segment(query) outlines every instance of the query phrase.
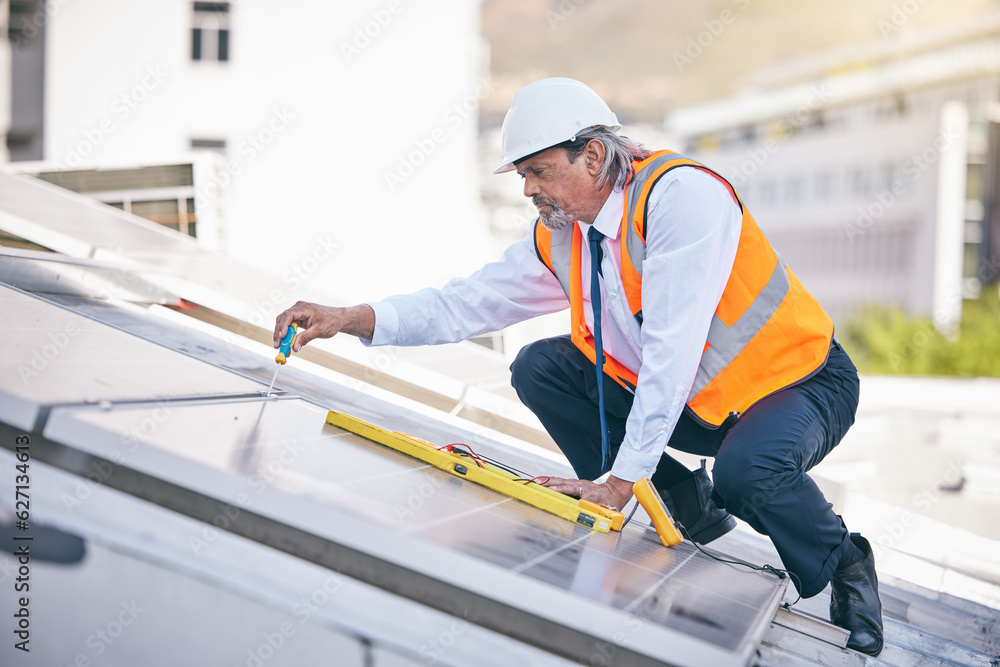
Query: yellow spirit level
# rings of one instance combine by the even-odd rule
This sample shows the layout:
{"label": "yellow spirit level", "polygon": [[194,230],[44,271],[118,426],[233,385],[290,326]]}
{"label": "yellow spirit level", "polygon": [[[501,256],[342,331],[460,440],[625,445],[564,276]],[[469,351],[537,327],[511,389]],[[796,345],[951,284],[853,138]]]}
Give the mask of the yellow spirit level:
{"label": "yellow spirit level", "polygon": [[464,452],[446,451],[437,448],[432,444],[410,435],[381,428],[347,414],[330,410],[326,419],[327,423],[421,460],[435,467],[534,506],[595,531],[602,532],[621,529],[625,518],[622,513],[594,503],[568,496],[533,482],[526,483],[511,472],[497,467],[472,455],[465,457]]}

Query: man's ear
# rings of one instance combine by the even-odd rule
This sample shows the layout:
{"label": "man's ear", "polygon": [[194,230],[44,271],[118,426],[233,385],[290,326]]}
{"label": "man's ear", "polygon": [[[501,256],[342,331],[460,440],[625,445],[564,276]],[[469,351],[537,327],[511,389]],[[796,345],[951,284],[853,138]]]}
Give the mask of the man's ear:
{"label": "man's ear", "polygon": [[586,145],[583,155],[586,161],[587,170],[590,175],[595,176],[600,172],[604,162],[606,153],[604,144],[600,140],[592,139]]}

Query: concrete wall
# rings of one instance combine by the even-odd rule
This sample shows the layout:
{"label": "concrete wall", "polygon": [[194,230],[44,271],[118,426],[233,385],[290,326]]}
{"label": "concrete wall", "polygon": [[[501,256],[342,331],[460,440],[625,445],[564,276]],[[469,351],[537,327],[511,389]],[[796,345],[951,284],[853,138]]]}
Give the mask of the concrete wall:
{"label": "concrete wall", "polygon": [[478,4],[454,0],[424,5],[385,0],[345,4],[309,0],[232,3],[229,15],[230,62],[191,61],[192,4],[164,0],[136,3],[119,0],[61,4],[49,19],[45,159],[70,167],[160,163],[190,159],[191,139],[225,140],[225,165],[198,187],[199,204],[211,207],[219,196],[226,201],[218,229],[224,250],[277,275],[327,289],[348,302],[440,283],[455,274],[470,271],[489,258],[480,202],[476,166],[477,102],[491,87],[479,26]]}

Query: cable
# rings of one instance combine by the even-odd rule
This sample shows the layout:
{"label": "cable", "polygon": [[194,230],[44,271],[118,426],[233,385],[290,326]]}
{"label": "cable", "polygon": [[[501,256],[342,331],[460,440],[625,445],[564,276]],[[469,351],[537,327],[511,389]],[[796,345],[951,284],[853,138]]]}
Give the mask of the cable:
{"label": "cable", "polygon": [[528,474],[523,471],[502,463],[485,455],[479,455],[479,457],[484,461],[509,473],[516,475],[521,478],[528,478]]}
{"label": "cable", "polygon": [[[475,453],[469,446],[463,443],[454,443],[436,448],[439,450],[443,450],[472,458],[476,462],[479,467],[483,467],[482,462],[488,463],[516,476],[512,481],[522,482],[526,485],[532,482],[539,483],[538,480],[543,480],[547,481],[552,477],[543,475],[541,476],[530,477],[527,473],[502,463],[487,456]],[[635,512],[639,504],[637,500],[631,511],[622,524],[622,529],[628,524]]]}
{"label": "cable", "polygon": [[777,568],[768,564],[761,566],[743,561],[731,560],[720,558],[706,551],[696,542],[692,539],[687,530],[681,523],[675,521],[675,525],[679,528],[684,537],[690,541],[703,554],[715,560],[723,563],[743,566],[755,571],[759,571],[772,574],[783,580],[786,575],[791,579],[796,588],[798,595],[795,601],[791,603],[786,603],[781,606],[788,608],[797,603],[801,598],[801,583],[797,575],[785,569]]}
{"label": "cable", "polygon": [[529,478],[528,474],[511,466],[509,466],[487,456],[475,453],[467,444],[461,443],[454,443],[440,447],[436,449],[455,453],[472,458],[476,462],[479,467],[484,467],[482,463],[488,463],[494,466],[519,477],[523,479]]}
{"label": "cable", "polygon": [[[452,453],[456,453],[460,456],[471,457],[478,467],[484,468],[484,460],[470,448],[468,446],[461,443],[453,443],[451,444],[442,446],[437,448],[439,451],[442,450]],[[467,449],[462,449],[463,446]]]}
{"label": "cable", "polygon": [[[534,482],[537,484],[542,485],[551,479],[549,476],[537,476],[529,479],[525,477],[517,477],[510,481],[514,481],[523,482],[524,485]],[[544,482],[540,482],[537,480],[544,480]]]}
{"label": "cable", "polygon": [[637,499],[634,504],[632,509],[624,521],[619,532],[625,528],[625,527],[630,521],[635,513],[637,508],[639,505]]}

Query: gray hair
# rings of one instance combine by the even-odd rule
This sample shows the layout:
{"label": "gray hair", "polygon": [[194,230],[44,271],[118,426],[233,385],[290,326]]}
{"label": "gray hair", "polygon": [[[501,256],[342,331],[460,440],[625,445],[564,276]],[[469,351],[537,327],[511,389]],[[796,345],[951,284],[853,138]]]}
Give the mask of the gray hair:
{"label": "gray hair", "polygon": [[651,153],[642,146],[626,137],[617,135],[605,126],[594,126],[583,131],[571,140],[558,145],[564,148],[571,163],[580,155],[591,140],[601,141],[605,149],[605,157],[598,176],[598,190],[610,183],[618,187],[622,186],[628,178],[634,175],[633,162],[647,158]]}

